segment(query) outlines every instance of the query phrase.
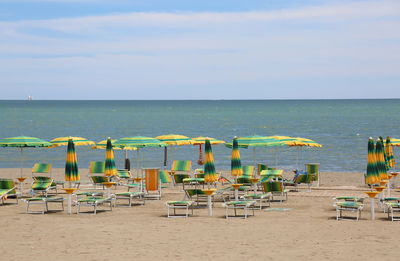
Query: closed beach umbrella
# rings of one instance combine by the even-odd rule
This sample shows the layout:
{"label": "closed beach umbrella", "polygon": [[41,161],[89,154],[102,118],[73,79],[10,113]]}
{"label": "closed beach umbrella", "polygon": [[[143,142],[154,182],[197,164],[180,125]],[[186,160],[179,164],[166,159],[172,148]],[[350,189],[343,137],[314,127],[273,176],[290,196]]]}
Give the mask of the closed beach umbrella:
{"label": "closed beach umbrella", "polygon": [[67,152],[65,168],[65,180],[69,182],[69,187],[71,187],[71,182],[74,181],[79,181],[80,179],[78,168],[77,161],[76,153],[74,143],[71,138],[69,139],[67,148]]}
{"label": "closed beach umbrella", "polygon": [[83,146],[81,145],[95,146],[95,144],[94,142],[84,138],[80,137],[58,137],[60,138],[56,138],[50,141],[53,145],[53,147],[64,146],[68,145],[69,139],[72,139],[73,143],[74,141],[74,146]]}
{"label": "closed beach umbrella", "polygon": [[[120,150],[124,150],[125,162],[126,165],[128,154],[127,156],[127,151],[130,150],[137,150],[137,148],[136,147],[132,147],[126,146],[125,147],[119,146],[115,146],[115,142],[119,140],[116,139],[112,139],[111,142],[113,149],[116,150],[114,149]],[[90,148],[95,149],[106,149],[107,144],[107,140],[102,140]],[[127,166],[124,167],[127,169]]]}
{"label": "closed beach umbrella", "polygon": [[23,149],[29,147],[50,147],[53,145],[52,144],[46,141],[34,137],[20,136],[16,136],[18,137],[13,137],[5,138],[0,140],[0,147],[15,147],[20,148],[20,176],[22,179],[23,169]]}
{"label": "closed beach umbrella", "polygon": [[137,175],[139,175],[140,166],[139,153],[139,148],[154,147],[164,147],[168,145],[157,139],[149,137],[141,136],[134,136],[132,137],[128,137],[122,138],[115,142],[114,144],[115,146],[119,146],[123,149],[126,147],[136,147],[137,149]]}
{"label": "closed beach umbrella", "polygon": [[218,174],[216,172],[214,162],[211,145],[209,140],[207,139],[206,138],[205,145],[205,155],[204,174],[204,182],[208,183],[215,182],[216,182],[218,178]]}
{"label": "closed beach umbrella", "polygon": [[[180,146],[189,145],[193,144],[193,140],[187,136],[174,134],[169,134],[165,135],[160,135],[155,138],[165,143],[169,146],[170,146],[171,154],[170,156],[172,156],[172,146]],[[167,149],[165,146],[165,154],[164,165],[166,168],[167,162]]]}
{"label": "closed beach umbrella", "polygon": [[225,141],[214,139],[216,138],[205,137],[201,136],[199,137],[193,138],[193,145],[199,145],[199,159],[197,163],[200,165],[203,165],[204,163],[204,161],[202,155],[202,144],[205,144],[205,140],[208,139],[210,140],[210,144],[213,145],[220,144],[224,144],[225,142]]}
{"label": "closed beach umbrella", "polygon": [[386,144],[385,148],[388,161],[389,169],[394,167],[396,163],[394,157],[392,148],[391,141],[389,136],[387,136],[386,140]]}
{"label": "closed beach umbrella", "polygon": [[366,179],[366,183],[372,185],[379,183],[380,180],[378,170],[377,171],[376,158],[374,142],[372,138],[369,138],[368,143],[368,147],[367,164]]}
{"label": "closed beach umbrella", "polygon": [[387,157],[385,144],[384,140],[382,136],[380,136],[379,139],[381,140],[382,144],[384,157],[385,165],[387,172],[390,169],[388,159]]}
{"label": "closed beach umbrella", "polygon": [[104,175],[107,176],[112,177],[110,176],[115,176],[117,172],[116,166],[115,165],[114,156],[112,143],[110,138],[108,138],[107,141],[106,151],[105,170]]}
{"label": "closed beach umbrella", "polygon": [[232,149],[231,168],[231,175],[235,177],[235,183],[237,183],[237,177],[238,177],[242,176],[243,172],[240,159],[240,155],[239,148],[236,136],[233,140],[232,145],[233,143]]}
{"label": "closed beach umbrella", "polygon": [[388,179],[387,171],[385,163],[384,155],[383,150],[384,150],[383,145],[383,143],[379,138],[376,143],[376,150],[375,148],[377,170],[378,170],[380,180],[381,179]]}

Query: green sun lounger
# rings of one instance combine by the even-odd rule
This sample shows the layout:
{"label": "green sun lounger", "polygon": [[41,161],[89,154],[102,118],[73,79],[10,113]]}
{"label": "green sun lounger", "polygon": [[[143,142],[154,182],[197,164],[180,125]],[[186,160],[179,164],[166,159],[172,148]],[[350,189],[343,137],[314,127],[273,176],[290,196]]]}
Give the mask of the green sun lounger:
{"label": "green sun lounger", "polygon": [[133,180],[133,176],[132,178],[130,171],[126,169],[118,169],[117,172],[116,176],[118,184],[121,184],[122,179],[123,180],[127,181],[127,183],[128,183]]}
{"label": "green sun lounger", "polygon": [[96,196],[87,196],[87,197],[80,199],[79,199],[75,202],[77,206],[77,214],[92,214],[90,213],[84,213],[80,211],[81,206],[93,207],[93,213],[91,213],[95,215],[97,214],[98,206],[106,204],[109,204],[110,208],[110,211],[112,211],[112,197],[108,198]]}
{"label": "green sun lounger", "polygon": [[270,200],[272,197],[272,193],[260,193],[256,194],[252,193],[253,194],[248,194],[241,197],[242,200],[252,200],[256,201],[256,204],[254,206],[255,208],[260,210],[266,207],[270,207]]}
{"label": "green sun lounger", "polygon": [[[208,198],[207,194],[201,189],[185,189],[185,198],[187,198],[191,201],[195,202],[195,205],[198,207],[203,206],[207,206],[207,202]],[[213,201],[213,197],[212,195],[212,199]]]}
{"label": "green sun lounger", "polygon": [[[193,215],[193,209],[192,205],[194,204],[194,201],[169,201],[165,203],[168,208],[168,218],[173,218],[182,217],[186,218],[189,217],[189,209],[191,209],[191,215]],[[176,211],[178,209],[185,209],[185,214],[177,214]],[[173,209],[173,214],[170,213],[170,210]]]}
{"label": "green sun lounger", "polygon": [[42,195],[47,196],[48,192],[50,189],[53,183],[53,180],[46,177],[47,178],[43,178],[37,179],[32,182],[31,189],[30,193],[33,195],[38,194],[38,193]]}
{"label": "green sun lounger", "polygon": [[172,182],[171,178],[167,170],[160,170],[159,173],[161,185],[162,188],[166,188],[171,187],[169,186],[173,183]]}
{"label": "green sun lounger", "polygon": [[17,205],[18,203],[18,198],[14,181],[11,179],[5,179],[1,178],[0,181],[0,198],[2,202],[3,205],[4,203],[4,201],[10,198],[15,198],[16,200]]}
{"label": "green sun lounger", "polygon": [[[143,192],[139,192],[137,191],[133,192],[127,191],[129,192],[121,192],[115,193],[114,207],[131,207],[134,199],[137,199],[140,205],[144,205],[145,204],[145,200],[144,199],[145,193]],[[117,204],[118,199],[119,200],[128,200],[128,204]]]}
{"label": "green sun lounger", "polygon": [[344,217],[343,215],[343,211],[354,212],[356,212],[356,220],[358,221],[361,215],[361,210],[362,210],[364,205],[363,204],[359,202],[339,201],[340,202],[335,202],[334,205],[336,208],[336,214],[337,212],[336,218],[337,220],[341,220],[348,219],[348,217]]}
{"label": "green sun lounger", "polygon": [[282,181],[271,181],[269,182],[263,182],[263,187],[264,193],[271,193],[272,195],[272,201],[274,198],[274,196],[278,196],[280,197],[280,201],[282,204],[283,200],[288,200],[288,192],[289,190],[285,188]]}
{"label": "green sun lounger", "polygon": [[[253,217],[255,213],[254,212],[256,201],[252,200],[242,200],[238,201],[232,201],[223,203],[223,205],[226,209],[226,219],[231,218],[242,218],[246,219],[248,216],[248,210],[252,210],[252,215]],[[233,217],[229,215],[229,209],[233,209],[234,213]],[[244,214],[242,215],[238,215],[237,210],[239,210],[240,209],[244,211]]]}
{"label": "green sun lounger", "polygon": [[174,184],[182,184],[183,186],[183,180],[186,178],[190,178],[191,166],[191,161],[188,161],[174,160],[172,166],[170,173],[173,175]]}
{"label": "green sun lounger", "polygon": [[400,216],[395,216],[395,213],[400,213],[400,203],[398,202],[388,202],[384,204],[388,209],[388,218],[394,221],[400,220]]}
{"label": "green sun lounger", "polygon": [[[64,199],[63,197],[55,196],[37,196],[29,198],[23,200],[27,203],[26,210],[25,214],[44,214],[44,213],[49,211],[49,203],[60,203],[62,209],[59,211],[64,211]],[[42,205],[42,210],[40,211],[33,211],[29,208],[33,205]]]}

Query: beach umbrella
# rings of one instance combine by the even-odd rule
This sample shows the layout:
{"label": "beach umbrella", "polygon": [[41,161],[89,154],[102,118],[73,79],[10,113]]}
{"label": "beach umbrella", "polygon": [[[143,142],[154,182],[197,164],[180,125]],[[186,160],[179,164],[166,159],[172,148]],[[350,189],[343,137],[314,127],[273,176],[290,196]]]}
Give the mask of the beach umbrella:
{"label": "beach umbrella", "polygon": [[237,183],[237,177],[238,177],[242,176],[243,172],[240,159],[240,155],[239,148],[237,140],[237,137],[234,137],[232,144],[233,144],[232,149],[231,168],[231,175],[235,177],[235,183]]}
{"label": "beach umbrella", "polygon": [[78,168],[77,161],[76,153],[74,143],[72,139],[69,139],[68,142],[67,148],[67,152],[65,168],[65,179],[69,184],[69,188],[65,189],[67,193],[68,207],[68,214],[71,214],[71,195],[74,189],[73,189],[71,185],[72,181],[79,181],[80,179]]}
{"label": "beach umbrella", "polygon": [[117,171],[115,164],[114,157],[113,148],[112,143],[110,138],[108,138],[107,141],[106,151],[105,170],[104,175],[109,177],[114,176],[116,175]]}
{"label": "beach umbrella", "polygon": [[371,185],[378,184],[380,180],[379,175],[379,173],[377,169],[376,160],[376,155],[374,150],[375,148],[374,142],[372,138],[369,138],[368,143],[368,147],[367,164],[366,179],[366,183]]}
{"label": "beach umbrella", "polygon": [[389,169],[394,167],[396,163],[394,157],[392,148],[391,141],[389,136],[387,136],[386,140],[386,144],[385,148],[388,161]]}
{"label": "beach umbrella", "polygon": [[218,174],[216,172],[214,162],[211,145],[209,140],[206,139],[205,144],[205,155],[204,174],[204,182],[208,183],[212,182],[216,182],[218,178]]}
{"label": "beach umbrella", "polygon": [[387,171],[385,163],[384,155],[383,150],[384,152],[383,143],[379,138],[376,143],[375,149],[376,161],[377,169],[379,174],[379,178],[382,180],[383,179],[385,180],[389,178],[387,174]]}
{"label": "beach umbrella", "polygon": [[[170,157],[172,157],[172,146],[180,146],[189,145],[193,144],[193,140],[188,137],[183,135],[171,134],[169,134],[165,135],[160,135],[155,138],[167,144],[170,148],[171,153]],[[167,147],[165,147],[164,162],[164,167],[168,166],[167,165]]]}
{"label": "beach umbrella", "polygon": [[392,138],[393,139],[390,139],[392,147],[393,146],[400,147],[400,139],[398,139]]}
{"label": "beach umbrella", "polygon": [[16,136],[18,137],[13,137],[5,138],[0,140],[0,147],[15,147],[20,148],[20,178],[23,178],[23,149],[29,147],[50,147],[53,145],[52,144],[46,141],[34,137],[20,136]]}
{"label": "beach umbrella", "polygon": [[[129,150],[137,150],[137,148],[135,147],[131,147],[127,146],[125,147],[119,146],[115,146],[115,141],[116,143],[117,139],[112,139],[111,142],[112,146],[114,150],[124,150],[125,161],[124,162],[126,163],[128,157],[127,152]],[[95,149],[106,149],[107,144],[107,140],[102,140],[90,148]],[[126,169],[126,166],[125,167]]]}
{"label": "beach umbrella", "polygon": [[381,140],[383,148],[383,152],[384,156],[385,165],[387,172],[390,169],[388,159],[387,157],[385,144],[384,140],[382,136],[379,136],[380,141]]}
{"label": "beach umbrella", "polygon": [[296,147],[297,150],[296,155],[296,169],[298,169],[299,152],[300,148],[305,147],[313,147],[318,148],[322,147],[322,145],[310,139],[299,137],[293,137],[294,140],[288,143],[288,146],[292,147]]}
{"label": "beach umbrella", "polygon": [[122,138],[115,142],[114,145],[119,147],[120,145],[123,150],[125,147],[136,147],[137,149],[137,177],[139,174],[140,166],[139,151],[140,148],[153,147],[163,147],[167,146],[167,144],[157,139],[149,137],[141,136],[134,136],[132,137],[128,137]]}
{"label": "beach umbrella", "polygon": [[193,138],[193,145],[198,145],[199,147],[199,160],[196,162],[200,165],[203,165],[204,163],[204,161],[202,155],[202,145],[205,144],[205,140],[208,139],[209,139],[211,145],[222,144],[226,143],[224,142],[226,141],[218,140],[214,138],[199,136],[200,137]]}
{"label": "beach umbrella", "polygon": [[80,137],[58,137],[60,138],[56,138],[50,141],[53,145],[53,147],[64,146],[68,145],[69,139],[72,139],[73,143],[74,141],[74,146],[80,146],[84,145],[95,146],[95,144],[94,142],[84,138]]}

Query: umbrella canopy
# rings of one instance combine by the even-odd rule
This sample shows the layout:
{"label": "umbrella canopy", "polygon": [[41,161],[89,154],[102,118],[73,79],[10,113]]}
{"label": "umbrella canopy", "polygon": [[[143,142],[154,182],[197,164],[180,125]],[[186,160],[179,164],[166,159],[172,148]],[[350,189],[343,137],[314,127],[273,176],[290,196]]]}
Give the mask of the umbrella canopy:
{"label": "umbrella canopy", "polygon": [[379,178],[382,180],[383,179],[388,179],[387,170],[385,165],[384,152],[383,154],[384,149],[383,147],[383,143],[379,138],[376,143],[375,149],[376,161],[377,169],[379,174]]}
{"label": "umbrella canopy", "polygon": [[193,144],[193,140],[190,138],[186,136],[174,134],[167,134],[169,135],[164,135],[158,136],[155,138],[165,143],[170,146],[176,146],[189,145]]}
{"label": "umbrella canopy", "polygon": [[67,148],[67,152],[65,168],[65,180],[70,182],[71,185],[71,181],[79,181],[80,179],[79,173],[78,170],[77,160],[75,148],[74,143],[72,139],[69,139]]}
{"label": "umbrella canopy", "polygon": [[243,172],[240,159],[240,155],[239,148],[236,136],[233,140],[232,145],[233,143],[232,149],[231,168],[231,175],[235,177],[235,179],[238,177],[242,176]]}
{"label": "umbrella canopy", "polygon": [[204,161],[202,155],[202,144],[205,144],[205,140],[208,139],[209,139],[211,145],[220,144],[226,143],[224,142],[226,141],[218,140],[214,138],[199,136],[200,137],[193,138],[193,145],[198,145],[199,147],[199,160],[196,162],[200,165],[203,165],[204,163]]}
{"label": "umbrella canopy", "polygon": [[23,148],[30,147],[50,147],[53,145],[52,144],[46,141],[34,137],[20,136],[16,136],[18,137],[13,137],[5,138],[0,140],[0,147],[16,147],[20,148],[20,175],[22,179],[23,169]]}
{"label": "umbrella canopy", "polygon": [[[93,146],[90,148],[95,149],[106,149],[107,143],[108,140],[103,140],[97,143]],[[117,150],[121,150],[122,148],[122,146],[115,146],[115,142],[119,140],[116,139],[112,139],[111,142],[111,144],[114,150],[117,149]],[[136,147],[132,147],[126,146],[125,145],[124,150],[137,150],[137,148]]]}
{"label": "umbrella canopy", "polygon": [[391,140],[391,144],[392,146],[396,146],[399,147],[400,145],[400,139],[398,139],[392,138]]}
{"label": "umbrella canopy", "polygon": [[394,157],[392,148],[391,141],[389,136],[387,136],[386,140],[386,144],[385,148],[388,162],[389,169],[394,167],[396,163]]}
{"label": "umbrella canopy", "polygon": [[218,175],[216,172],[214,162],[211,145],[209,140],[207,139],[206,138],[205,145],[205,155],[204,174],[204,182],[208,183],[212,182],[216,182],[218,179]]}
{"label": "umbrella canopy", "polygon": [[291,146],[298,146],[317,147],[322,147],[322,145],[310,139],[298,137],[296,137],[294,143],[294,145],[288,145]]}
{"label": "umbrella canopy", "polygon": [[94,146],[95,144],[94,142],[84,138],[80,137],[58,137],[60,138],[56,138],[50,141],[53,145],[53,147],[64,146],[68,145],[69,139],[72,139],[73,143],[74,141],[74,146],[78,146],[85,145]]}
{"label": "umbrella canopy", "polygon": [[369,138],[368,143],[368,149],[367,164],[366,179],[366,183],[371,185],[379,183],[380,179],[379,177],[379,173],[377,169],[376,160],[375,147],[374,142],[372,138]]}
{"label": "umbrella canopy", "polygon": [[113,149],[112,143],[110,138],[107,139],[106,151],[105,170],[104,175],[107,176],[115,176],[117,172],[116,166],[115,165]]}
{"label": "umbrella canopy", "polygon": [[122,138],[115,142],[113,146],[119,146],[123,149],[126,147],[134,147],[138,148],[151,147],[163,147],[167,146],[167,144],[157,139],[149,137],[139,136],[135,136],[133,137],[128,137]]}

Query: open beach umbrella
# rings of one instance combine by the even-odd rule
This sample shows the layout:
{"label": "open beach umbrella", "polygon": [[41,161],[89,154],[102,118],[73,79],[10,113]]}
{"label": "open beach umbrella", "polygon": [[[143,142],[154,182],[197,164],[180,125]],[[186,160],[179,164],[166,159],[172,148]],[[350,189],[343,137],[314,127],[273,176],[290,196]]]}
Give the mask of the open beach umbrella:
{"label": "open beach umbrella", "polygon": [[13,137],[5,138],[0,140],[0,147],[15,147],[20,148],[20,176],[22,179],[23,175],[23,149],[29,147],[50,147],[53,145],[52,144],[46,141],[34,137],[20,136],[16,136],[18,137]]}
{"label": "open beach umbrella", "polygon": [[56,138],[50,141],[53,145],[53,147],[64,146],[68,145],[69,139],[73,139],[71,140],[74,142],[74,146],[78,146],[85,145],[94,146],[95,144],[94,142],[81,137],[58,137],[60,138]]}
{"label": "open beach umbrella", "polygon": [[376,158],[374,142],[372,138],[369,138],[368,143],[368,147],[367,164],[366,179],[366,183],[371,185],[378,184],[380,180],[379,175],[379,171],[378,173],[376,162]]}
{"label": "open beach umbrella", "polygon": [[[193,140],[188,137],[183,135],[171,134],[169,134],[165,135],[160,135],[155,138],[165,143],[169,146],[170,146],[170,153],[171,153],[170,157],[172,157],[172,146],[180,146],[189,145],[193,144]],[[167,165],[167,147],[165,147],[164,160],[164,167],[168,166]]]}
{"label": "open beach umbrella", "polygon": [[214,162],[211,145],[209,140],[207,139],[206,138],[205,145],[205,155],[204,174],[204,182],[208,183],[212,182],[216,182],[218,178],[218,174],[216,172]]}
{"label": "open beach umbrella", "polygon": [[400,139],[391,138],[390,141],[391,141],[391,145],[393,146],[400,147]]}
{"label": "open beach umbrella", "polygon": [[[126,163],[128,156],[127,151],[130,150],[137,150],[137,148],[136,147],[132,147],[126,146],[125,147],[119,146],[115,146],[115,144],[114,143],[118,140],[116,139],[112,139],[111,142],[112,146],[114,150],[124,150],[124,155],[125,159],[124,159],[125,165]],[[107,140],[103,140],[95,144],[95,146],[90,147],[93,149],[106,149],[107,144]],[[125,168],[127,168],[126,165],[125,166]]]}
{"label": "open beach umbrella", "polygon": [[297,148],[296,161],[296,169],[298,169],[299,150],[300,148],[305,147],[310,147],[321,148],[322,146],[322,145],[310,139],[298,137],[295,137],[295,139],[294,144],[288,144],[290,147],[294,146]]}
{"label": "open beach umbrella", "polygon": [[126,147],[136,147],[137,149],[137,175],[139,175],[140,165],[139,152],[139,148],[154,147],[164,147],[168,145],[157,139],[149,137],[141,136],[135,136],[133,137],[128,137],[122,138],[115,142],[114,144],[115,146],[119,146],[123,149]]}
{"label": "open beach umbrella", "polygon": [[198,145],[199,147],[199,160],[197,161],[198,165],[203,165],[204,163],[203,157],[202,154],[202,144],[205,144],[205,140],[208,139],[209,139],[211,145],[222,144],[226,143],[224,142],[226,141],[218,140],[214,138],[199,136],[200,137],[193,138],[193,145]]}
{"label": "open beach umbrella", "polygon": [[385,163],[384,155],[383,150],[384,152],[383,143],[379,138],[376,143],[375,150],[377,170],[379,174],[379,177],[382,181],[382,179],[386,179],[385,180],[389,178],[387,174],[387,171]]}
{"label": "open beach umbrella", "polygon": [[108,138],[107,141],[106,151],[105,170],[104,175],[109,177],[114,176],[116,175],[117,171],[115,164],[114,157],[113,148],[112,143],[110,138]]}
{"label": "open beach umbrella", "polygon": [[231,176],[234,176],[235,178],[235,183],[237,183],[237,177],[238,177],[242,176],[243,172],[240,159],[240,155],[239,148],[237,140],[237,137],[234,137],[232,144],[233,144],[232,149],[231,168]]}
{"label": "open beach umbrella", "polygon": [[391,141],[389,136],[387,136],[386,140],[386,144],[385,148],[388,161],[389,169],[393,168],[394,167],[396,163],[394,157],[392,148]]}

